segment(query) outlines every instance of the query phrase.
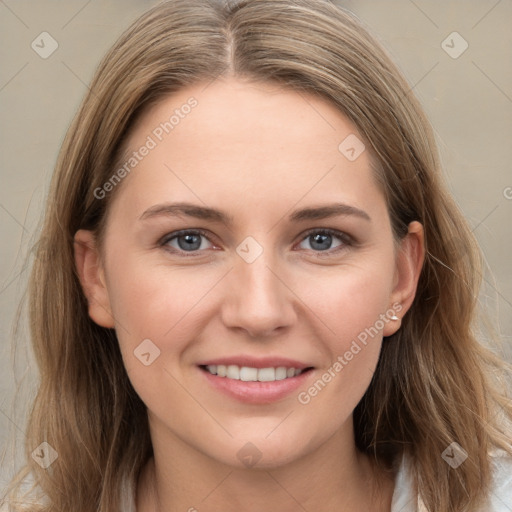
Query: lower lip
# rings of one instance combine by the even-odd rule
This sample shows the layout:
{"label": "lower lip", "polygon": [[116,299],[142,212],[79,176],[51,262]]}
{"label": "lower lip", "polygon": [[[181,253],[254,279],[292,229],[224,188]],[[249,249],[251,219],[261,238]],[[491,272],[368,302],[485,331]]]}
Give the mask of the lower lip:
{"label": "lower lip", "polygon": [[219,390],[230,397],[242,402],[252,404],[268,404],[279,401],[298,389],[312,373],[312,369],[304,372],[297,376],[288,378],[282,380],[267,382],[251,381],[249,382],[221,377],[212,374],[206,370],[198,368],[212,386]]}

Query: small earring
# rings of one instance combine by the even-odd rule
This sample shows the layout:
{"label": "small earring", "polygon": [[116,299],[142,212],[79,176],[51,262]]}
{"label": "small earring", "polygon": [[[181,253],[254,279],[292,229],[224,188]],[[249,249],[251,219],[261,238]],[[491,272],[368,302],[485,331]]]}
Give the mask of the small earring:
{"label": "small earring", "polygon": [[390,317],[390,320],[394,320],[395,321],[400,319],[394,314],[392,314],[394,315]]}

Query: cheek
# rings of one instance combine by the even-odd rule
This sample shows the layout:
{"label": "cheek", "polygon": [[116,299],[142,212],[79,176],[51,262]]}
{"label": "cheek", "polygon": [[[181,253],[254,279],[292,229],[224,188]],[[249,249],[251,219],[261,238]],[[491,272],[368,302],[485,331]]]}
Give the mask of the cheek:
{"label": "cheek", "polygon": [[349,349],[352,341],[358,340],[364,343],[368,336],[377,340],[381,338],[384,325],[380,317],[388,308],[389,295],[385,289],[379,288],[373,280],[368,279],[364,280],[355,280],[351,282],[345,282],[338,295],[331,294],[329,302],[330,312],[329,317],[332,321],[336,340],[335,345],[337,352],[341,353]]}
{"label": "cheek", "polygon": [[135,389],[141,398],[147,403],[161,399],[163,389],[171,389],[178,392],[166,394],[166,400],[171,402],[181,395],[176,379],[183,380],[182,369],[190,363],[190,352],[201,337],[201,333],[211,318],[212,291],[224,272],[220,269],[214,271],[206,266],[202,269],[189,267],[171,268],[161,264],[153,265],[141,258],[124,258],[118,265],[111,266],[109,292],[111,307],[116,320],[116,331],[125,367]]}
{"label": "cheek", "polygon": [[200,309],[202,299],[214,286],[218,278],[217,273],[210,270],[205,270],[188,268],[171,268],[161,264],[157,265],[140,261],[132,260],[119,265],[110,272],[112,293],[109,289],[110,302],[116,321],[126,328],[132,338],[153,336],[157,339],[167,338],[174,331],[179,331],[181,325],[188,322],[188,316],[196,308]]}
{"label": "cheek", "polygon": [[390,307],[390,296],[393,286],[392,257],[357,265],[349,265],[339,268],[320,279],[316,279],[316,286],[309,285],[303,289],[307,298],[307,302],[328,329],[331,340],[328,344],[333,352],[340,355],[350,348],[351,342],[356,339],[364,342],[365,335],[378,341],[381,337],[384,324],[381,317]]}
{"label": "cheek", "polygon": [[112,310],[116,320],[116,331],[125,367],[135,391],[151,410],[162,408],[178,408],[183,406],[183,401],[188,403],[179,382],[183,381],[182,369],[183,357],[198,338],[206,320],[205,308],[208,304],[208,293],[219,279],[215,272],[186,269],[172,269],[159,264],[155,266],[136,258],[128,258],[111,268],[109,293]]}
{"label": "cheek", "polygon": [[382,332],[385,325],[389,320],[385,313],[389,308],[389,298],[392,287],[392,276],[385,270],[386,264],[346,269],[329,279],[329,284],[319,282],[315,292],[310,288],[308,302],[327,328],[322,347],[327,352],[325,357],[326,365],[318,371],[317,377],[313,386],[303,390],[304,394],[299,399],[299,403],[305,405],[315,402],[314,407],[327,413],[334,403],[336,412],[333,417],[334,409],[329,413],[334,423],[351,413],[364,394],[373,376],[379,357],[382,341]]}

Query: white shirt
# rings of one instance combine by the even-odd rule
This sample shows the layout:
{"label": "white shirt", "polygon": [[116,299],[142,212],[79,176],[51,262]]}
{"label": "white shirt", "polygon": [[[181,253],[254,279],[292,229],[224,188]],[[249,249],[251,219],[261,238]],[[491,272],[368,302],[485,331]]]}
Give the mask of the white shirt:
{"label": "white shirt", "polygon": [[[496,450],[491,453],[491,458],[493,477],[491,491],[488,497],[487,503],[482,507],[480,512],[512,512],[512,457],[502,450]],[[395,483],[395,488],[392,500],[391,512],[428,512],[422,501],[413,490],[412,483],[412,477],[410,473],[410,463],[407,459],[403,458],[396,476]],[[124,503],[122,505],[120,512],[136,512],[132,486],[125,482],[123,494]]]}

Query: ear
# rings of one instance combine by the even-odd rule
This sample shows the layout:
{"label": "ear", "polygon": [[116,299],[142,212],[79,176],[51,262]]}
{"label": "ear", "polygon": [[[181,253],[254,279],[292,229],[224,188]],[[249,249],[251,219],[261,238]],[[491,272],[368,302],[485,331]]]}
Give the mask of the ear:
{"label": "ear", "polygon": [[76,232],[74,239],[74,252],[76,269],[85,295],[87,299],[89,316],[97,324],[104,327],[111,328],[115,326],[110,304],[102,263],[93,232],[86,230],[80,230]]}
{"label": "ear", "polygon": [[399,328],[401,324],[401,320],[412,304],[416,293],[418,281],[420,276],[425,256],[424,243],[424,231],[421,223],[414,221],[409,224],[407,234],[401,241],[396,260],[393,289],[390,298],[391,304],[396,307],[389,306],[394,310],[398,320],[391,320],[386,323],[383,333],[384,336],[389,336],[395,333]]}

